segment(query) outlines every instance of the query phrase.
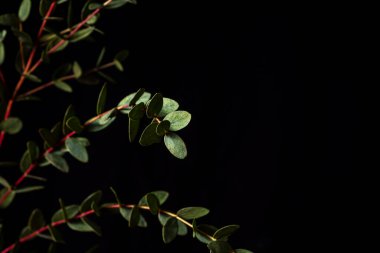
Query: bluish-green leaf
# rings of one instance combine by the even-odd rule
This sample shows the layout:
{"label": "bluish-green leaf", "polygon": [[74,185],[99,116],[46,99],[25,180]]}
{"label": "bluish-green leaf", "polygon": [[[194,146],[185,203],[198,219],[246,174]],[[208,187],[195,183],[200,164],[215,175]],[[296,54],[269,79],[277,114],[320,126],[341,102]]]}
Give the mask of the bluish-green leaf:
{"label": "bluish-green leaf", "polygon": [[28,187],[18,188],[14,191],[18,194],[23,193],[27,193],[35,191],[41,190],[45,188],[44,186],[26,186]]}
{"label": "bluish-green leaf", "polygon": [[179,107],[179,103],[174,100],[169,98],[165,98],[164,96],[163,101],[163,105],[161,110],[159,114],[159,117],[163,117],[170,113],[176,111]]}
{"label": "bluish-green leaf", "polygon": [[114,9],[119,8],[128,3],[135,4],[137,3],[136,0],[113,0],[113,1],[105,7],[108,9]]}
{"label": "bluish-green leaf", "polygon": [[[165,203],[169,196],[169,193],[166,191],[154,191],[149,193],[155,195],[159,202],[159,205],[161,205]],[[140,199],[139,204],[140,205],[148,205],[147,199],[146,198],[146,194],[144,197]]]}
{"label": "bluish-green leaf", "polygon": [[157,197],[153,194],[152,193],[148,193],[146,196],[146,198],[148,205],[150,209],[150,211],[153,215],[157,215],[159,211],[160,207],[159,201]]}
{"label": "bluish-green leaf", "polygon": [[87,128],[87,130],[91,132],[95,132],[100,131],[108,127],[116,118],[116,116],[115,116],[117,111],[115,110],[110,110],[110,111],[101,115],[97,120],[90,124]]}
{"label": "bluish-green leaf", "polygon": [[69,153],[75,158],[81,162],[86,163],[88,162],[89,158],[87,150],[85,146],[83,146],[81,142],[74,138],[69,138],[65,140],[65,145]]}
{"label": "bluish-green leaf", "polygon": [[88,218],[86,217],[82,217],[81,219],[83,222],[84,223],[90,227],[91,227],[92,231],[93,232],[97,235],[100,236],[102,235],[101,228],[94,222]]}
{"label": "bluish-green leaf", "polygon": [[65,173],[68,173],[69,171],[69,166],[66,161],[62,156],[52,153],[47,153],[45,156],[46,159],[55,167],[61,171]]}
{"label": "bluish-green leaf", "polygon": [[19,6],[18,16],[20,20],[20,21],[24,22],[29,16],[31,8],[32,2],[31,4],[31,0],[22,0],[20,7]]}
{"label": "bluish-green leaf", "polygon": [[76,61],[74,61],[73,66],[73,72],[76,79],[80,78],[82,75],[82,69],[78,62]]}
{"label": "bluish-green leaf", "polygon": [[[3,203],[0,204],[0,209],[4,209],[8,207],[11,204],[15,197],[16,193],[15,191],[11,191],[8,196],[7,196],[3,202]],[[2,198],[8,191],[8,189],[6,188],[4,188],[0,190],[0,198]]]}
{"label": "bluish-green leaf", "polygon": [[[121,208],[119,209],[121,216],[125,219],[130,223],[131,219],[132,211],[132,209],[126,208]],[[137,226],[140,227],[144,228],[147,227],[147,223],[144,217],[140,214]]]}
{"label": "bluish-green leaf", "polygon": [[34,209],[31,214],[28,221],[28,226],[30,230],[35,231],[39,229],[45,225],[45,221],[42,212],[38,209]]}
{"label": "bluish-green leaf", "polygon": [[99,204],[102,197],[102,191],[96,191],[88,196],[81,204],[80,208],[81,212],[85,212],[91,210],[92,210],[92,205],[94,202],[97,206]]}
{"label": "bluish-green leaf", "polygon": [[162,235],[164,243],[169,243],[175,239],[177,235],[178,230],[178,226],[177,219],[173,217],[170,217],[162,228]]}
{"label": "bluish-green leaf", "polygon": [[160,213],[158,215],[158,219],[162,226],[163,226],[167,223],[166,222],[172,217],[166,214]]}
{"label": "bluish-green leaf", "polygon": [[6,120],[3,120],[0,124],[0,130],[3,131],[4,131],[9,134],[16,134],[22,130],[23,124],[21,120],[19,118],[15,117],[10,117]]}
{"label": "bluish-green leaf", "polygon": [[142,101],[134,106],[133,107],[130,111],[128,115],[130,119],[139,120],[144,117],[145,112],[145,108],[146,108],[144,103]]}
{"label": "bluish-green leaf", "polygon": [[27,149],[28,149],[31,160],[32,161],[36,161],[39,157],[40,151],[38,145],[34,142],[32,141],[28,141],[27,144]]}
{"label": "bluish-green leaf", "polygon": [[[132,93],[123,98],[119,103],[118,106],[122,106],[138,104],[142,102],[146,103],[150,98],[151,97],[151,93],[147,92],[144,92],[144,89],[139,89],[139,91],[137,92]],[[126,110],[126,114],[127,113],[131,110],[129,109],[123,109]],[[130,103],[133,101],[135,103]],[[123,110],[122,111],[123,113]]]}
{"label": "bluish-green leaf", "polygon": [[76,133],[80,133],[83,129],[84,128],[81,123],[78,117],[74,116],[70,117],[66,122],[66,126],[73,131],[78,132]]}
{"label": "bluish-green leaf", "polygon": [[144,146],[148,146],[153,144],[155,143],[159,143],[161,140],[161,136],[157,135],[156,130],[158,124],[157,122],[153,122],[145,128],[141,136],[139,141],[140,145]]}
{"label": "bluish-green leaf", "polygon": [[219,239],[230,236],[232,234],[241,227],[238,225],[229,225],[224,227],[223,227],[219,229],[214,233],[213,237],[217,239]]}
{"label": "bluish-green leaf", "polygon": [[212,241],[206,246],[210,249],[211,253],[232,253],[233,251],[233,250],[229,244],[228,242],[222,241]]}
{"label": "bluish-green leaf", "polygon": [[235,249],[235,253],[254,253],[252,251],[244,249]]}
{"label": "bluish-green leaf", "polygon": [[77,32],[70,38],[70,42],[74,43],[85,39],[92,34],[92,33],[95,29],[94,27],[90,26],[89,27],[83,28]]}
{"label": "bluish-green leaf", "polygon": [[171,124],[170,127],[170,131],[176,131],[180,130],[184,128],[188,125],[191,120],[191,114],[186,111],[174,111],[165,116],[164,120],[168,120]]}
{"label": "bluish-green leaf", "polygon": [[157,93],[148,101],[147,106],[146,114],[148,118],[152,118],[158,116],[158,115],[162,108],[163,104],[163,98],[162,94],[158,93]]}
{"label": "bluish-green leaf", "polygon": [[[73,218],[78,214],[80,209],[79,205],[68,205],[70,206],[66,206],[65,209],[67,216],[68,219],[72,219]],[[52,222],[56,222],[62,220],[66,219],[65,218],[64,214],[63,209],[60,209],[54,213],[51,220]]]}
{"label": "bluish-green leaf", "polygon": [[132,142],[133,142],[137,135],[139,128],[140,124],[140,120],[135,120],[131,118],[129,118],[129,132],[128,130],[129,136],[129,141]]}
{"label": "bluish-green leaf", "polygon": [[104,112],[105,105],[107,96],[107,86],[108,85],[104,84],[100,92],[98,97],[97,106],[96,110],[97,114],[100,114]]}
{"label": "bluish-green leaf", "polygon": [[71,221],[67,223],[68,227],[73,230],[79,232],[94,232],[94,229],[89,225],[81,220],[74,220],[76,221]]}
{"label": "bluish-green leaf", "polygon": [[32,163],[31,158],[29,152],[29,150],[26,150],[20,160],[20,161],[19,165],[22,172],[24,172],[29,168]]}
{"label": "bluish-green leaf", "polygon": [[164,137],[164,141],[165,145],[171,154],[176,157],[180,159],[184,159],[187,155],[187,150],[186,145],[180,136],[174,133],[167,133]]}
{"label": "bluish-green leaf", "polygon": [[53,82],[54,86],[63,91],[70,93],[73,91],[71,86],[67,83],[63,81],[59,80],[54,80]]}
{"label": "bluish-green leaf", "polygon": [[184,219],[189,220],[201,218],[209,213],[209,211],[207,208],[201,207],[188,207],[180,209],[177,213],[177,215]]}
{"label": "bluish-green leaf", "polygon": [[166,120],[161,121],[157,126],[156,131],[156,133],[160,136],[162,136],[169,132],[170,126],[170,122]]}
{"label": "bluish-green leaf", "polygon": [[181,221],[177,220],[178,226],[178,228],[177,235],[182,236],[183,236],[187,235],[188,231],[188,230],[187,226],[183,223]]}

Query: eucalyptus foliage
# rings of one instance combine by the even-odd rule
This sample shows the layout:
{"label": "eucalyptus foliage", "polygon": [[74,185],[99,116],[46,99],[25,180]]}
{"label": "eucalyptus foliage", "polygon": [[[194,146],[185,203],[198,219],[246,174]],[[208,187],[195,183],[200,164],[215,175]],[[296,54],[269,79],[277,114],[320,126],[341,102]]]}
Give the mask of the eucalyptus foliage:
{"label": "eucalyptus foliage", "polygon": [[[80,59],[70,62],[60,62],[54,55],[66,50],[72,44],[88,40],[99,31],[96,26],[102,12],[123,7],[127,4],[136,4],[135,0],[97,0],[83,1],[83,7],[80,12],[80,17],[73,17],[73,0],[40,0],[38,8],[42,21],[36,36],[29,34],[23,29],[23,25],[30,17],[37,1],[27,0],[20,0],[19,9],[13,13],[0,13],[0,145],[3,149],[4,138],[9,138],[23,130],[22,115],[13,115],[13,105],[21,101],[37,100],[35,94],[42,90],[51,88],[68,93],[76,92],[72,84],[96,85],[103,84],[99,89],[99,95],[94,108],[95,117],[85,120],[76,114],[73,105],[68,105],[59,122],[49,127],[44,126],[39,129],[40,140],[28,140],[22,150],[19,161],[0,163],[1,167],[20,168],[20,177],[14,182],[0,175],[0,208],[7,208],[16,200],[18,195],[43,190],[47,179],[33,174],[36,168],[51,166],[63,173],[70,173],[70,165],[66,159],[69,155],[82,163],[87,163],[92,158],[87,149],[91,142],[85,137],[87,132],[100,132],[108,127],[121,117],[127,117],[129,142],[138,142],[142,147],[157,144],[164,145],[172,156],[181,159],[187,158],[187,147],[180,133],[191,122],[191,113],[181,109],[179,103],[173,99],[165,97],[160,93],[152,94],[142,88],[125,96],[115,105],[111,106],[107,103],[108,83],[114,83],[115,79],[106,72],[110,67],[124,72],[124,63],[128,55],[128,51],[123,50],[116,54],[111,61],[105,63],[106,49],[102,47],[93,68],[85,69],[80,64]],[[219,228],[198,222],[200,218],[206,216],[209,212],[208,208],[195,206],[181,208],[175,213],[162,208],[170,194],[165,191],[156,191],[145,194],[137,204],[128,204],[121,201],[116,191],[111,188],[115,200],[104,201],[102,191],[96,191],[88,196],[80,203],[67,205],[65,200],[59,199],[59,206],[52,216],[48,218],[38,209],[32,210],[24,229],[20,233],[20,237],[8,246],[0,245],[1,253],[16,252],[29,240],[40,238],[51,241],[48,252],[53,252],[57,245],[66,241],[60,227],[66,226],[73,231],[102,235],[102,230],[97,217],[103,215],[105,209],[116,209],[129,227],[148,227],[146,215],[154,215],[162,226],[162,238],[164,243],[170,243],[179,236],[190,234],[195,238],[206,245],[212,253],[234,252],[239,253],[251,253],[244,249],[233,249],[228,242],[228,238],[238,229],[239,225],[230,225]],[[13,86],[7,82],[1,65],[14,65],[19,74],[19,81]],[[50,68],[51,77],[47,80],[38,70],[42,63],[49,67],[52,61],[58,62],[60,66]],[[6,47],[7,41],[13,35],[19,43],[19,52],[10,52]],[[22,89],[24,83],[35,83],[34,88],[26,91]],[[63,14],[55,14],[56,9],[68,10]],[[0,235],[5,232],[2,224],[0,224]]]}

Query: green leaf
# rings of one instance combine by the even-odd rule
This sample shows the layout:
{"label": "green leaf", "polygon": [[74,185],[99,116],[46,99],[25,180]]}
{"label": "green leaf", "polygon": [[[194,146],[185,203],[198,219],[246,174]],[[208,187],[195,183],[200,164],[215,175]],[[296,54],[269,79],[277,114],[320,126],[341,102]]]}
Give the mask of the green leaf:
{"label": "green leaf", "polygon": [[41,17],[45,17],[45,15],[47,12],[50,6],[50,0],[40,0],[39,8],[39,12],[41,16]]}
{"label": "green leaf", "polygon": [[223,227],[219,229],[214,233],[213,237],[217,239],[221,239],[225,237],[227,237],[234,233],[234,232],[240,228],[240,226],[238,225],[230,225]]}
{"label": "green leaf", "polygon": [[166,223],[171,217],[171,216],[161,213],[158,214],[158,219],[162,226],[164,226]]}
{"label": "green leaf", "polygon": [[54,86],[63,91],[70,93],[73,91],[71,86],[67,83],[63,81],[59,80],[54,80],[53,82]]}
{"label": "green leaf", "polygon": [[32,162],[36,161],[39,157],[40,151],[38,146],[35,142],[31,141],[28,141],[27,144],[27,148],[29,152],[30,157]]}
{"label": "green leaf", "polygon": [[113,62],[116,68],[121,72],[125,71],[124,70],[124,68],[121,62],[117,60],[114,60]]}
{"label": "green leaf", "polygon": [[175,239],[177,235],[178,230],[178,226],[177,219],[173,217],[170,217],[165,224],[162,229],[162,234],[164,243],[169,243]]}
{"label": "green leaf", "polygon": [[140,124],[140,120],[135,120],[131,118],[129,118],[129,141],[132,143],[136,137],[139,129]]}
{"label": "green leaf", "polygon": [[116,84],[118,82],[115,79],[101,71],[97,71],[96,74],[103,78],[105,80],[110,83]]}
{"label": "green leaf", "polygon": [[20,160],[20,161],[19,165],[22,172],[24,172],[29,168],[32,163],[31,158],[29,152],[29,150],[26,150]]}
{"label": "green leaf", "polygon": [[69,171],[69,167],[66,161],[63,157],[53,153],[47,153],[45,156],[46,159],[55,167],[61,171],[65,173],[68,173]]}
{"label": "green leaf", "polygon": [[71,229],[75,231],[82,232],[94,232],[94,229],[89,225],[81,220],[74,220],[76,221],[71,221],[67,223],[68,227]]}
{"label": "green leaf", "polygon": [[13,13],[6,13],[8,14],[4,14],[0,15],[0,25],[7,26],[17,27],[19,22],[19,18]]}
{"label": "green leaf", "polygon": [[83,129],[84,128],[81,123],[78,117],[74,116],[70,117],[66,122],[66,126],[73,131],[78,132],[76,133],[80,133]]}
{"label": "green leaf", "polygon": [[39,229],[45,225],[45,221],[42,212],[38,209],[34,209],[31,214],[28,221],[28,226],[30,230],[35,231]]}
{"label": "green leaf", "polygon": [[100,92],[98,97],[97,106],[96,110],[97,114],[100,114],[104,112],[105,105],[106,101],[107,93],[107,86],[108,85],[104,84]]}
{"label": "green leaf", "polygon": [[0,42],[3,42],[7,34],[7,30],[2,30],[0,33]]}
{"label": "green leaf", "polygon": [[76,137],[78,138],[74,138],[83,146],[86,147],[90,146],[90,142],[87,138],[83,137]]}
{"label": "green leaf", "polygon": [[48,146],[52,147],[57,144],[58,140],[55,135],[52,134],[51,131],[45,128],[41,128],[40,130],[39,128],[39,133],[42,138],[47,144]]}
{"label": "green leaf", "polygon": [[187,155],[187,150],[186,145],[180,136],[174,133],[167,133],[164,137],[164,141],[165,145],[171,154],[176,157],[180,159],[184,159]]}
{"label": "green leaf", "polygon": [[[11,191],[8,196],[7,196],[3,202],[3,203],[0,204],[0,209],[4,209],[8,207],[12,202],[16,194],[16,192],[15,191]],[[4,188],[0,190],[0,200],[8,191],[8,189],[6,188]]]}
{"label": "green leaf", "polygon": [[31,0],[22,0],[20,7],[19,6],[18,16],[21,22],[27,21],[26,20],[29,16],[31,8]]}
{"label": "green leaf", "polygon": [[1,41],[0,44],[0,66],[4,63],[5,59],[5,47],[3,43]]}
{"label": "green leaf", "polygon": [[162,136],[169,132],[170,126],[170,122],[166,120],[164,120],[160,122],[157,126],[156,131],[157,135]]}
{"label": "green leaf", "polygon": [[252,253],[254,252],[244,249],[235,249],[235,253]]}
{"label": "green leaf", "polygon": [[33,45],[33,41],[31,37],[28,33],[17,30],[13,30],[13,33],[22,44],[23,42],[23,46],[26,47],[32,48],[34,44]]}
{"label": "green leaf", "polygon": [[232,253],[233,251],[233,250],[229,244],[228,242],[222,241],[211,241],[207,246],[210,250],[213,253]]}
{"label": "green leaf", "polygon": [[128,115],[130,119],[139,120],[144,117],[145,112],[145,108],[146,108],[144,103],[142,102],[140,102],[132,108]]}
{"label": "green leaf", "polygon": [[100,66],[101,63],[104,57],[106,50],[106,49],[107,48],[103,47],[100,53],[96,62],[96,67]]}
{"label": "green leaf", "polygon": [[182,236],[183,236],[187,235],[188,231],[188,230],[185,224],[184,225],[181,221],[177,220],[178,226],[178,228],[177,235]]}
{"label": "green leaf", "polygon": [[[119,210],[122,217],[130,223],[131,219],[132,211],[132,209],[124,208],[120,208]],[[139,227],[143,227],[143,228],[147,227],[147,223],[144,217],[140,214],[139,216],[139,220],[137,226]]]}
{"label": "green leaf", "polygon": [[27,186],[29,187],[19,188],[16,190],[15,191],[17,194],[22,193],[27,193],[35,191],[41,190],[45,188],[44,186]]}
{"label": "green leaf", "polygon": [[188,220],[197,219],[206,215],[209,213],[209,210],[203,207],[188,207],[180,209],[177,213],[177,215],[184,219]]}
{"label": "green leaf", "polygon": [[139,208],[136,206],[134,206],[131,211],[130,216],[129,223],[129,227],[131,227],[132,228],[137,226],[139,222],[140,216],[141,216],[140,213]]}
{"label": "green leaf", "polygon": [[10,117],[6,120],[3,120],[0,124],[0,130],[4,131],[9,134],[16,134],[22,130],[23,124],[21,120],[19,118],[15,117]]}
{"label": "green leaf", "polygon": [[117,111],[113,109],[99,117],[97,120],[92,123],[87,127],[88,131],[92,132],[96,132],[104,129],[108,127],[116,118],[115,114],[116,114]]}
{"label": "green leaf", "polygon": [[[165,203],[169,196],[169,193],[166,191],[154,191],[149,193],[149,194],[153,194],[158,200],[160,202],[158,202],[160,206]],[[148,205],[148,203],[146,197],[148,195],[146,195],[139,201],[139,205]]]}
{"label": "green leaf", "polygon": [[121,205],[121,203],[117,193],[112,186],[111,188],[110,186],[110,189],[114,195],[115,198],[118,204]]}
{"label": "green leaf", "polygon": [[61,78],[62,77],[69,75],[71,72],[73,67],[72,64],[68,63],[66,64],[64,64],[57,68],[53,73],[52,78],[53,80],[57,80]]}
{"label": "green leaf", "polygon": [[207,244],[211,242],[213,240],[207,235],[211,235],[214,234],[217,229],[217,228],[211,225],[203,224],[199,224],[201,225],[198,225],[195,231],[195,237],[201,242]]}
{"label": "green leaf", "polygon": [[102,191],[99,190],[91,194],[81,203],[80,208],[81,212],[85,212],[90,210],[94,210],[92,209],[92,205],[94,202],[97,206],[99,204],[102,197]]}
{"label": "green leaf", "polygon": [[53,137],[54,135],[54,138],[58,141],[60,140],[62,136],[61,134],[62,122],[59,122],[55,124],[50,131],[52,135]]}
{"label": "green leaf", "polygon": [[56,228],[49,224],[48,227],[49,232],[51,237],[54,242],[64,243],[64,240],[63,240],[61,235]]}
{"label": "green leaf", "polygon": [[85,145],[84,147],[81,142],[74,138],[69,138],[65,140],[65,145],[69,153],[75,158],[81,162],[86,163],[88,162],[89,158]]}
{"label": "green leaf", "polygon": [[102,235],[101,228],[94,222],[86,217],[82,217],[81,219],[84,223],[90,227],[91,227],[92,231],[93,232],[97,235],[100,236]]}
{"label": "green leaf", "polygon": [[65,135],[69,134],[72,130],[67,126],[67,123],[68,119],[75,115],[74,109],[72,105],[69,105],[69,106],[66,111],[64,117],[62,128],[62,133]]}
{"label": "green leaf", "polygon": [[113,0],[113,1],[105,7],[108,9],[114,9],[119,8],[128,3],[135,4],[137,3],[136,0]]}
{"label": "green leaf", "polygon": [[73,43],[78,42],[85,39],[89,36],[90,36],[92,32],[93,32],[95,28],[91,26],[84,28],[75,33],[69,40]]}
{"label": "green leaf", "polygon": [[158,93],[157,93],[148,101],[147,106],[146,114],[148,118],[152,118],[158,116],[158,115],[162,108],[163,104],[163,98],[162,94]]}
{"label": "green leaf", "polygon": [[188,125],[191,120],[191,114],[186,111],[174,111],[165,116],[164,120],[168,120],[171,124],[170,129],[170,131],[176,131],[180,130],[184,128]]}
{"label": "green leaf", "polygon": [[4,186],[6,188],[11,188],[11,186],[6,179],[0,176],[0,185]]}
{"label": "green leaf", "polygon": [[118,52],[114,58],[114,60],[116,60],[120,62],[122,62],[126,60],[127,59],[129,55],[129,51],[127,50],[123,50],[119,52]]}
{"label": "green leaf", "polygon": [[42,81],[38,76],[31,74],[26,74],[25,77],[27,79],[30,81],[37,83],[41,83]]}
{"label": "green leaf", "polygon": [[[150,99],[151,95],[149,92],[143,92],[142,95],[136,96],[140,92],[144,90],[145,89],[140,89],[139,91],[128,95],[121,100],[118,105],[119,106],[125,106],[130,105],[130,106],[141,103],[141,102],[145,103]],[[119,111],[123,112],[121,113],[128,114],[131,109],[130,108],[126,108]],[[135,103],[130,103],[133,101]],[[135,99],[136,97],[137,99],[137,100]]]}
{"label": "green leaf", "polygon": [[159,114],[159,117],[163,117],[170,113],[176,111],[179,107],[179,103],[174,100],[169,98],[165,98],[164,96],[163,101],[163,105],[161,110]]}
{"label": "green leaf", "polygon": [[76,79],[80,78],[82,75],[82,69],[78,62],[76,61],[74,61],[73,66],[73,72]]}
{"label": "green leaf", "polygon": [[158,124],[157,122],[153,122],[145,128],[141,136],[139,141],[140,145],[144,146],[148,146],[153,144],[155,143],[159,143],[161,140],[161,136],[157,135],[156,130]]}
{"label": "green leaf", "polygon": [[[80,208],[78,205],[70,205],[65,207],[65,211],[67,215],[67,218],[70,219],[74,218],[79,212]],[[64,213],[62,208],[61,208],[53,214],[51,221],[54,222],[60,221],[65,219]]]}
{"label": "green leaf", "polygon": [[150,209],[150,211],[153,215],[157,215],[159,211],[160,207],[159,201],[157,197],[153,194],[152,193],[148,193],[146,196],[146,198],[148,205]]}

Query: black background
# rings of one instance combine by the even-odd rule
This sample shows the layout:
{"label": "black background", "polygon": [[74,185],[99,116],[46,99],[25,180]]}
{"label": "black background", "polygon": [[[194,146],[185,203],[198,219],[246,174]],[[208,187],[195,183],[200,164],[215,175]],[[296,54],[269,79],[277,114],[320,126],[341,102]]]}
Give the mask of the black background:
{"label": "black background", "polygon": [[[189,157],[183,161],[173,158],[165,149],[163,144],[145,148],[127,142],[127,118],[121,117],[113,126],[98,134],[89,134],[91,161],[86,166],[72,160],[70,174],[62,175],[52,169],[41,169],[40,173],[49,177],[46,191],[18,197],[13,205],[3,215],[8,233],[6,239],[11,240],[26,222],[28,214],[34,207],[40,207],[48,217],[58,208],[57,198],[62,197],[69,203],[78,203],[91,192],[101,188],[110,202],[112,198],[107,189],[112,184],[126,202],[136,202],[146,192],[159,189],[167,190],[172,194],[166,208],[174,210],[186,206],[201,205],[211,209],[210,215],[202,220],[215,225],[241,224],[241,230],[230,238],[233,246],[250,249],[257,253],[273,252],[343,252],[358,246],[358,210],[361,202],[358,190],[361,180],[357,172],[363,163],[360,129],[362,117],[359,113],[361,96],[355,77],[357,66],[357,21],[354,16],[323,12],[297,14],[268,14],[255,5],[235,3],[223,4],[211,1],[206,4],[192,1],[169,2],[141,0],[137,6],[128,6],[118,10],[105,12],[98,24],[106,32],[106,36],[96,36],[97,40],[108,45],[107,58],[111,59],[118,50],[125,48],[130,51],[125,74],[115,73],[121,83],[110,87],[109,106],[115,105],[121,98],[142,86],[152,92],[159,92],[180,102],[182,109],[190,111],[193,117],[190,126],[181,133],[188,145]],[[126,222],[115,216],[107,217],[102,220],[104,235],[101,239],[91,235],[74,234],[70,239],[73,243],[63,247],[62,252],[82,252],[98,241],[103,252],[207,252],[205,246],[187,237],[178,239],[168,246],[161,243],[160,228],[153,219],[153,226],[145,230],[128,230]],[[19,136],[7,136],[1,155],[2,159],[19,159],[22,153],[17,145],[23,146],[27,138],[39,140],[35,130],[42,125],[49,127],[61,119],[67,105],[72,102],[84,119],[94,114],[97,94],[101,87],[84,87],[74,84],[74,95],[58,94],[53,89],[40,93],[44,103],[21,103],[15,106],[14,114],[23,118],[26,128]],[[74,44],[69,52],[52,59],[61,60],[78,59],[83,66],[92,66],[102,46],[84,42],[86,46]],[[16,179],[18,173],[1,171],[7,177]],[[27,29],[36,30],[39,20],[35,19]],[[1,13],[13,9],[1,6]],[[9,77],[17,78],[9,67]],[[45,71],[41,76],[50,76]]]}

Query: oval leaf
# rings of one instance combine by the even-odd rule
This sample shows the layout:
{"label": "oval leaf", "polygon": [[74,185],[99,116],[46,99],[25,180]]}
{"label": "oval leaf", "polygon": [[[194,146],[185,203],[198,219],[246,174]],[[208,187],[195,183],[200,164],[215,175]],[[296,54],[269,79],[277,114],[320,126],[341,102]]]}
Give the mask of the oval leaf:
{"label": "oval leaf", "polygon": [[165,145],[170,152],[171,154],[180,159],[184,159],[187,155],[187,150],[186,145],[182,139],[181,137],[174,133],[167,133],[164,137],[164,141]]}
{"label": "oval leaf", "polygon": [[66,110],[64,117],[63,123],[62,126],[62,133],[65,135],[69,134],[72,131],[69,127],[68,129],[67,123],[68,119],[74,116],[75,116],[75,112],[73,106],[71,105],[70,104]]}
{"label": "oval leaf", "polygon": [[207,246],[210,250],[213,253],[229,253],[233,252],[233,250],[229,244],[228,242],[222,241],[211,241]]}
{"label": "oval leaf", "polygon": [[44,186],[27,186],[29,187],[19,188],[16,190],[15,191],[17,194],[22,193],[27,193],[35,191],[41,190],[45,188]]}
{"label": "oval leaf", "polygon": [[148,118],[152,118],[158,116],[158,115],[162,108],[163,104],[163,98],[162,94],[158,93],[156,93],[147,104],[147,107],[146,114]]}
{"label": "oval leaf", "polygon": [[65,159],[62,157],[56,154],[52,153],[47,153],[45,156],[46,159],[55,167],[61,171],[65,173],[68,173],[69,171],[69,167]]}
{"label": "oval leaf", "polygon": [[[65,207],[65,211],[67,215],[67,218],[70,219],[74,218],[79,212],[80,208],[78,205],[70,205]],[[60,220],[65,220],[65,215],[64,217],[63,209],[60,209],[54,213],[51,220],[53,222],[62,221]]]}
{"label": "oval leaf", "polygon": [[252,253],[254,252],[244,249],[235,249],[235,252],[238,253]]}
{"label": "oval leaf", "polygon": [[31,141],[28,141],[27,144],[27,146],[31,160],[32,161],[38,160],[39,156],[40,151],[38,146],[35,142]]}
{"label": "oval leaf", "polygon": [[159,114],[159,117],[163,117],[170,113],[175,111],[179,108],[179,104],[175,100],[168,98],[163,98],[163,105],[161,110]]}
{"label": "oval leaf", "polygon": [[177,219],[173,217],[170,217],[165,224],[162,229],[162,235],[164,243],[169,243],[175,239],[177,235],[178,230],[178,226]]}
{"label": "oval leaf", "polygon": [[[169,193],[166,191],[154,191],[149,193],[155,195],[159,202],[159,205],[161,205],[165,203],[169,196]],[[139,201],[139,205],[148,205],[146,198],[146,196],[145,196]]]}
{"label": "oval leaf", "polygon": [[45,225],[45,223],[44,218],[42,213],[39,209],[35,209],[31,214],[28,221],[28,226],[31,231],[35,231],[39,229]]}
{"label": "oval leaf", "polygon": [[[150,98],[151,97],[151,93],[147,92],[144,92],[144,89],[139,89],[138,91],[130,94],[125,97],[119,102],[118,106],[132,105],[137,104],[142,102],[146,103]],[[132,103],[133,102],[135,103]]]}
{"label": "oval leaf", "polygon": [[184,219],[189,220],[196,219],[204,216],[208,214],[209,212],[209,210],[203,207],[187,207],[180,209],[177,213],[177,215]]}
{"label": "oval leaf", "polygon": [[135,120],[139,120],[144,117],[145,108],[145,104],[142,102],[140,102],[131,109],[128,115],[129,117]]}
{"label": "oval leaf", "polygon": [[148,205],[150,209],[150,211],[153,215],[157,215],[158,214],[160,205],[159,202],[158,198],[153,194],[152,193],[148,193],[146,196],[146,198]]}
{"label": "oval leaf", "polygon": [[191,120],[191,114],[186,111],[174,111],[165,116],[164,120],[168,120],[171,124],[170,127],[170,131],[176,131],[180,130],[184,128],[188,125]]}
{"label": "oval leaf", "polygon": [[70,93],[73,91],[71,86],[65,82],[64,82],[60,80],[57,80],[53,81],[54,86],[63,91]]}
{"label": "oval leaf", "polygon": [[19,165],[22,172],[24,172],[29,168],[32,163],[29,152],[29,150],[26,150],[23,155],[20,161],[20,164]]}
{"label": "oval leaf", "polygon": [[59,140],[51,133],[51,131],[45,128],[41,128],[40,130],[39,128],[39,133],[42,138],[47,144],[47,145],[51,147],[55,145]]}
{"label": "oval leaf", "polygon": [[75,158],[81,162],[86,163],[88,162],[89,158],[85,145],[84,147],[81,142],[74,138],[69,138],[65,140],[65,145],[69,153]]}
{"label": "oval leaf", "polygon": [[79,232],[94,232],[93,228],[89,225],[81,220],[77,220],[75,221],[71,221],[67,223],[68,227],[73,230]]}
{"label": "oval leaf", "polygon": [[105,105],[106,101],[107,93],[107,86],[105,83],[102,88],[98,97],[97,105],[96,110],[97,114],[100,114],[104,112]]}
{"label": "oval leaf", "polygon": [[82,217],[81,219],[83,222],[84,223],[89,226],[96,235],[100,236],[102,235],[101,228],[94,222],[86,217]]}
{"label": "oval leaf", "polygon": [[91,26],[82,29],[77,32],[70,38],[70,42],[74,43],[85,39],[89,36],[90,36],[92,32],[93,32],[95,28]]}
{"label": "oval leaf", "polygon": [[129,221],[129,227],[131,227],[132,228],[137,226],[139,222],[140,218],[140,214],[139,209],[137,206],[134,206],[131,211]]}
{"label": "oval leaf", "polygon": [[99,204],[102,197],[102,191],[97,191],[91,194],[81,203],[80,208],[81,212],[85,212],[91,210],[94,202],[97,206]]}
{"label": "oval leaf", "polygon": [[[10,192],[3,202],[0,205],[0,209],[4,209],[8,207],[12,202],[15,197],[16,193],[15,191],[10,191]],[[0,190],[0,198],[1,198],[5,195],[3,194],[7,194],[8,190],[7,188],[2,188],[4,189]]]}
{"label": "oval leaf", "polygon": [[161,139],[161,136],[157,135],[156,130],[158,124],[157,122],[153,122],[145,128],[141,136],[139,141],[140,145],[144,146],[148,146],[153,144],[155,143],[159,143]]}
{"label": "oval leaf", "polygon": [[184,224],[178,220],[177,219],[178,227],[177,235],[182,236],[183,236],[187,235],[188,231],[188,230],[185,224]]}
{"label": "oval leaf", "polygon": [[139,128],[140,124],[140,120],[135,120],[131,118],[129,118],[129,141],[132,142],[133,142],[137,135]]}
{"label": "oval leaf", "polygon": [[76,79],[80,78],[82,75],[82,69],[78,62],[76,61],[74,61],[73,66],[73,72]]}
{"label": "oval leaf", "polygon": [[73,131],[77,132],[78,133],[82,131],[83,129],[83,127],[78,117],[74,116],[70,117],[66,122],[66,126]]}
{"label": "oval leaf", "polygon": [[0,185],[4,186],[6,188],[11,188],[11,186],[6,179],[0,176]]}
{"label": "oval leaf", "polygon": [[9,134],[16,134],[22,130],[23,125],[22,121],[18,118],[14,117],[9,117],[8,119],[1,122],[0,125],[0,130],[4,131]]}
{"label": "oval leaf", "polygon": [[156,132],[159,136],[163,136],[164,135],[169,131],[170,127],[170,122],[166,120],[161,121],[157,126],[156,131]]}
{"label": "oval leaf", "polygon": [[213,236],[215,239],[219,239],[230,236],[232,234],[241,227],[238,225],[229,225],[224,227],[223,227],[219,229],[215,232]]}
{"label": "oval leaf", "polygon": [[20,7],[19,6],[18,16],[20,20],[20,21],[24,22],[29,16],[31,8],[31,0],[22,0]]}

